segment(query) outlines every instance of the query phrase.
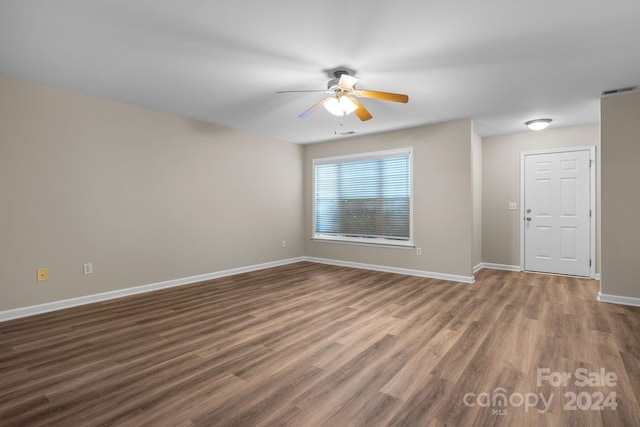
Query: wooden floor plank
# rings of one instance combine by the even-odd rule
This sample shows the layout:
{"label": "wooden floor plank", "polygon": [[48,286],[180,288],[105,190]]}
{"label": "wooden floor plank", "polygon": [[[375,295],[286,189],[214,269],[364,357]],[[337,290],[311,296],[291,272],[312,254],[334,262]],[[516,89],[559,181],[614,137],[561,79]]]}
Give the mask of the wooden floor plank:
{"label": "wooden floor plank", "polygon": [[[0,426],[211,426],[475,426],[613,426],[640,425],[640,309],[597,302],[598,282],[581,278],[484,269],[477,273],[474,285],[388,273],[302,262],[0,323]],[[546,409],[540,401],[535,407],[479,405],[478,395],[496,393],[555,396]],[[591,400],[594,393],[616,393],[618,408],[566,410],[564,393],[586,393]],[[618,376],[615,386],[578,386],[575,377],[577,368],[596,373],[603,369]],[[537,384],[538,369],[573,375],[566,385]]]}

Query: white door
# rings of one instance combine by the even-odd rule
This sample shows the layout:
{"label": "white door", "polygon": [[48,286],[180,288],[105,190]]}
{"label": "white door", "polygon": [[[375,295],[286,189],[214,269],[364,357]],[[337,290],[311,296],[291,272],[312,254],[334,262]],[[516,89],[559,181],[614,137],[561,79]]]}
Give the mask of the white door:
{"label": "white door", "polygon": [[524,230],[525,270],[583,276],[590,276],[590,234],[591,230],[590,215],[590,152],[585,150],[542,154],[529,154],[524,156]]}

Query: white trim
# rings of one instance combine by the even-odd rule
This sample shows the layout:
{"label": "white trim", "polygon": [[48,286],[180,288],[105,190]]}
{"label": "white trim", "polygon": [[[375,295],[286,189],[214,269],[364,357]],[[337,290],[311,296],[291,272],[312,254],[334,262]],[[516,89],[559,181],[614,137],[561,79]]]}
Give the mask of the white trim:
{"label": "white trim", "polygon": [[601,280],[601,276],[600,273],[598,273],[595,275],[595,279],[597,280]]}
{"label": "white trim", "polygon": [[475,267],[474,265],[473,272],[474,274],[483,268],[484,268],[483,263],[478,263]]}
{"label": "white trim", "polygon": [[567,152],[582,151],[591,151],[596,146],[577,146],[575,147],[552,148],[546,149],[534,150],[521,152],[521,154],[529,155],[544,154],[551,154]]}
{"label": "white trim", "polygon": [[4,311],[0,311],[0,322],[68,308],[113,299],[161,289],[191,284],[223,277],[269,268],[290,264],[298,262],[304,261],[304,257],[293,258],[259,264],[188,277],[112,291],[52,302],[43,304],[8,310]]}
{"label": "white trim", "polygon": [[588,151],[591,163],[589,179],[590,179],[590,209],[592,214],[590,218],[590,257],[592,261],[589,271],[589,277],[593,279],[597,278],[595,271],[596,267],[596,229],[597,219],[596,188],[597,184],[596,179],[596,146],[580,146],[578,147],[570,147],[529,151],[520,152],[520,267],[520,271],[525,271],[525,220],[525,193],[524,189],[525,185],[525,169],[524,165],[525,161],[525,156],[532,155],[561,153],[565,152]]}
{"label": "white trim", "polygon": [[310,262],[355,268],[394,273],[408,275],[445,280],[472,284],[475,280],[473,276],[464,276],[439,273],[421,270],[408,269],[395,267],[361,263],[312,257],[306,257],[305,255],[304,260]]}
{"label": "white trim", "polygon": [[385,239],[381,238],[375,239],[370,239],[358,238],[352,238],[340,236],[334,236],[322,237],[322,234],[318,234],[309,240],[316,242],[331,243],[350,244],[363,246],[396,248],[405,249],[414,249],[415,245],[408,241],[395,241],[391,239]]}
{"label": "white trim", "polygon": [[525,193],[524,189],[525,185],[525,156],[527,152],[520,152],[520,207],[519,211],[520,233],[520,270],[524,272],[525,266],[525,223],[524,223],[526,214],[525,211]]}
{"label": "white trim", "polygon": [[640,307],[640,298],[620,296],[615,295],[603,294],[599,291],[598,297],[598,301],[623,305]]}
{"label": "white trim", "polygon": [[596,269],[596,264],[597,260],[596,256],[597,238],[597,229],[596,231],[597,223],[597,194],[596,190],[597,184],[596,170],[597,166],[596,149],[596,145],[590,148],[590,210],[591,214],[590,245],[591,252],[590,255],[591,262],[590,271],[590,276],[593,280],[597,278]]}
{"label": "white trim", "polygon": [[522,271],[520,266],[514,265],[495,264],[493,263],[481,263],[480,265],[479,263],[480,269],[493,269],[511,271]]}
{"label": "white trim", "polygon": [[333,163],[340,161],[352,159],[365,160],[381,159],[401,154],[407,154],[412,155],[413,150],[413,146],[400,148],[383,150],[369,152],[357,153],[327,157],[313,159],[313,167],[317,164],[322,164]]}

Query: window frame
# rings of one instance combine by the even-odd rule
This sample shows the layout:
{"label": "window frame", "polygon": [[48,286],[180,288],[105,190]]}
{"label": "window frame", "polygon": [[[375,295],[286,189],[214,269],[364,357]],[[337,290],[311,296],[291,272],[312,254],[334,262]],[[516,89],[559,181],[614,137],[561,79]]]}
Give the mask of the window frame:
{"label": "window frame", "polygon": [[[341,243],[372,246],[378,246],[411,249],[415,247],[413,242],[414,238],[413,209],[414,211],[414,180],[413,147],[402,148],[352,154],[312,159],[312,166],[312,235],[311,240],[316,241],[334,243]],[[409,217],[409,240],[399,240],[383,238],[374,238],[342,236],[328,235],[316,232],[316,202],[317,186],[316,179],[316,165],[344,162],[356,160],[372,160],[396,157],[399,155],[409,155],[409,172],[410,194]]]}

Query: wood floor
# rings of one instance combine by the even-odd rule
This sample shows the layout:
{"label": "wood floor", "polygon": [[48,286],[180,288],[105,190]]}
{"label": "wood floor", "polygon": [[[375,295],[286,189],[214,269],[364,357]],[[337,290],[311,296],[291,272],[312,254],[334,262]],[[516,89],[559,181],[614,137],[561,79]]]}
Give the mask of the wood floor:
{"label": "wood floor", "polygon": [[[491,270],[480,270],[473,285],[303,262],[286,266],[0,323],[0,425],[5,426],[275,426],[279,425],[302,426],[640,426],[640,309],[596,302],[598,282],[583,279]],[[579,367],[588,373],[612,372],[618,377],[614,385],[575,385]],[[548,381],[537,384],[537,368],[572,375],[567,384],[554,386]],[[599,392],[605,397],[615,391],[615,411],[609,405],[598,411]],[[579,398],[571,411],[571,392]]]}

